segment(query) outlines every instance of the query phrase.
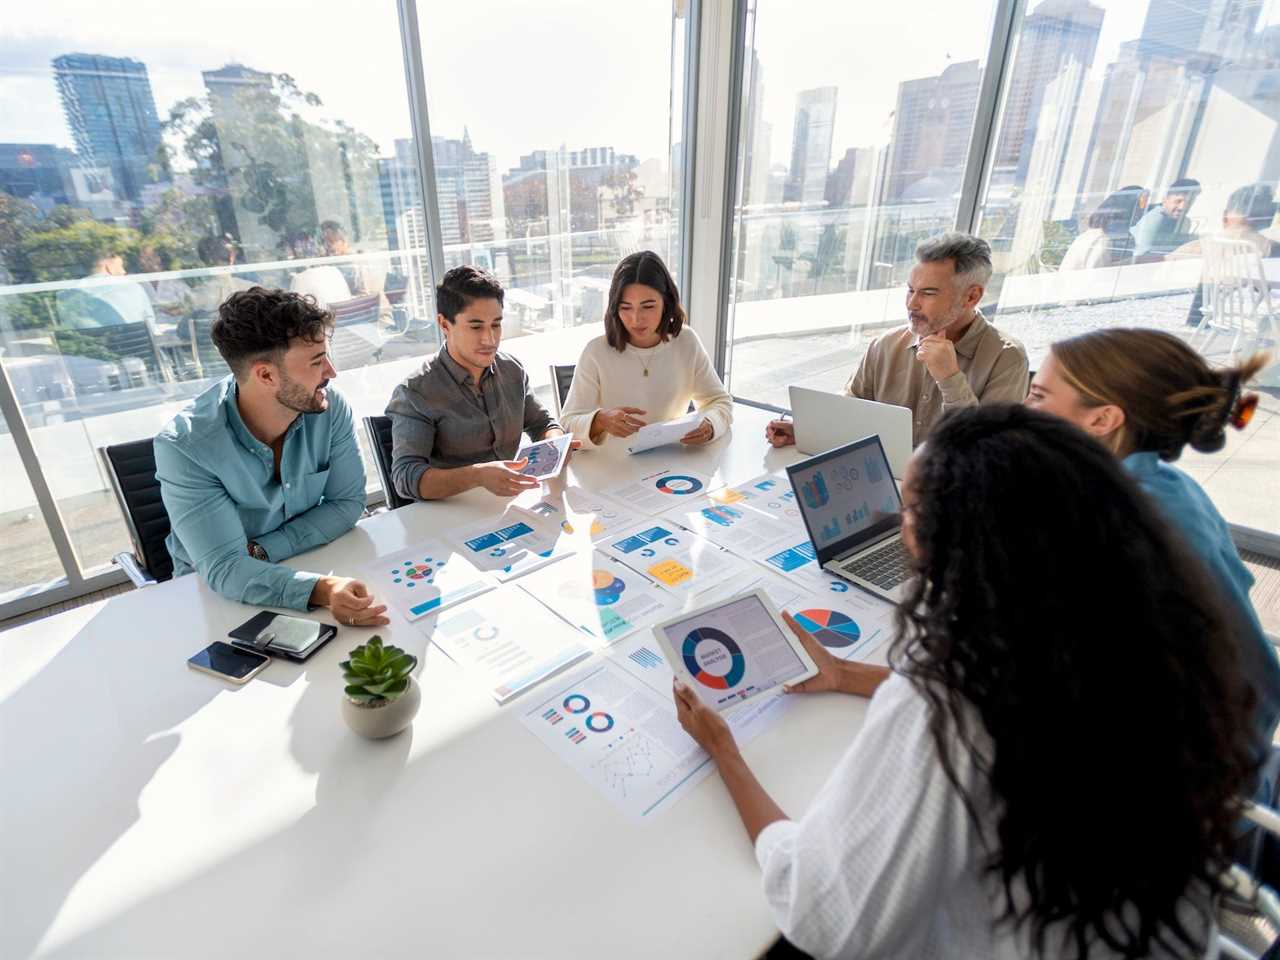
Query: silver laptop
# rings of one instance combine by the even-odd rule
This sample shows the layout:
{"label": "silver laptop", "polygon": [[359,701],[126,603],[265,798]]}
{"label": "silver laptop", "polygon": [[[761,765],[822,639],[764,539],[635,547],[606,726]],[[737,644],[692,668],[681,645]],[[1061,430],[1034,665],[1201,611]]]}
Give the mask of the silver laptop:
{"label": "silver laptop", "polygon": [[873,435],[801,461],[786,468],[819,565],[874,595],[895,602],[903,598],[908,582],[916,574],[901,537],[901,500],[880,437]]}
{"label": "silver laptop", "polygon": [[912,414],[910,408],[794,386],[789,389],[797,450],[807,454],[818,454],[874,433],[880,435],[894,477],[902,478],[912,450]]}

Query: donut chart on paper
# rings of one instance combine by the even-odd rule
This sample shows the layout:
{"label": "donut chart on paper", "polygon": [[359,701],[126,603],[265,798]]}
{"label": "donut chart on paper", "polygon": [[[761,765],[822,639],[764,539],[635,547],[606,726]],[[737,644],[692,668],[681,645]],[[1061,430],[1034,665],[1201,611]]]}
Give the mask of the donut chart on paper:
{"label": "donut chart on paper", "polygon": [[859,640],[861,633],[859,626],[852,618],[841,612],[819,608],[801,610],[795,617],[796,621],[808,632],[821,642],[824,647],[837,649],[851,646]]}
{"label": "donut chart on paper", "polygon": [[683,475],[667,475],[655,482],[656,489],[665,494],[681,496],[692,494],[702,489],[703,483],[694,477]]}
{"label": "donut chart on paper", "polygon": [[[685,636],[682,649],[682,655],[685,666],[696,680],[703,685],[714,689],[725,690],[734,686],[742,680],[745,674],[746,662],[741,649],[731,637],[715,627],[697,627]],[[707,643],[714,643],[722,647],[729,663],[728,669],[724,674],[711,673],[698,656],[699,647]],[[715,653],[721,652],[716,648]]]}
{"label": "donut chart on paper", "polygon": [[566,712],[573,714],[580,714],[586,712],[590,707],[590,700],[581,694],[574,693],[567,696],[563,701],[562,705]]}
{"label": "donut chart on paper", "polygon": [[600,733],[610,730],[614,725],[613,717],[608,713],[601,711],[595,711],[585,718],[585,725],[587,729],[593,732]]}

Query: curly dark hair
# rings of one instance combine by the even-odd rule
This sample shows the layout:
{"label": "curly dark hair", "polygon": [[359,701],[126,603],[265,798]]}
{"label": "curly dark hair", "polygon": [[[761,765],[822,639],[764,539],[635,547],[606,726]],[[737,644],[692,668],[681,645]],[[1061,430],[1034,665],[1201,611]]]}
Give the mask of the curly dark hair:
{"label": "curly dark hair", "polygon": [[[1049,934],[1083,959],[1099,943],[1125,957],[1146,956],[1156,944],[1177,954],[1202,955],[1204,930],[1188,920],[1187,905],[1206,910],[1191,893],[1217,894],[1220,873],[1231,861],[1235,827],[1257,767],[1250,722],[1255,695],[1237,665],[1233,615],[1206,587],[1205,573],[1111,453],[1074,426],[1041,412],[1015,406],[987,406],[957,411],[940,421],[914,463],[908,483],[920,574],[900,608],[891,662],[930,703],[932,736],[947,775],[960,792],[989,852],[982,867],[1005,891],[999,923],[1030,926],[1031,941],[1041,954]],[[972,789],[959,782],[953,750],[970,754],[985,788]]]}
{"label": "curly dark hair", "polygon": [[663,300],[663,317],[657,331],[663,341],[678,336],[687,318],[680,299],[679,291],[670,272],[659,256],[651,251],[641,251],[627,256],[616,266],[611,282],[608,303],[604,319],[607,344],[620,352],[624,350],[628,342],[628,334],[619,314],[619,307],[624,287],[633,284],[642,284],[659,292]]}
{"label": "curly dark hair", "polygon": [[445,273],[436,289],[437,310],[451,325],[455,322],[457,315],[476,299],[495,299],[501,306],[504,301],[504,290],[499,281],[487,271],[471,265],[463,265],[451,269]]}
{"label": "curly dark hair", "polygon": [[318,305],[314,297],[283,290],[256,286],[247,290],[234,292],[220,305],[217,317],[211,325],[211,339],[237,379],[243,379],[253,363],[263,359],[278,363],[292,341],[299,338],[318,343],[330,334],[334,325],[334,316],[330,311]]}

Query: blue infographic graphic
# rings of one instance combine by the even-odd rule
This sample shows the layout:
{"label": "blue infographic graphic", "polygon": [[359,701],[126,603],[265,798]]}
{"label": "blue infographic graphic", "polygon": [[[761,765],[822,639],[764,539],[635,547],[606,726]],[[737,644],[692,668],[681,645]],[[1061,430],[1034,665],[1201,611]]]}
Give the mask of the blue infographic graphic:
{"label": "blue infographic graphic", "polygon": [[628,655],[628,658],[637,665],[647,670],[657,669],[662,665],[663,661],[662,657],[647,647],[643,646],[637,649]]}
{"label": "blue infographic graphic", "polygon": [[867,478],[870,483],[877,484],[883,480],[883,470],[880,462],[880,458],[876,456],[868,456],[865,461],[865,465]]}
{"label": "blue infographic graphic", "polygon": [[612,545],[612,549],[625,553],[631,553],[656,541],[663,540],[670,545],[679,544],[672,531],[660,526],[654,526],[618,541]]}
{"label": "blue infographic graphic", "polygon": [[766,558],[768,564],[784,572],[791,572],[816,559],[816,551],[811,542],[807,540],[801,544],[786,549]]}
{"label": "blue infographic graphic", "polygon": [[596,569],[592,572],[595,602],[599,606],[611,605],[617,602],[626,588],[624,581],[610,572],[605,570]]}
{"label": "blue infographic graphic", "polygon": [[575,693],[567,696],[564,700],[562,705],[566,712],[573,714],[578,714],[583,713],[590,708],[590,701],[585,695]]}
{"label": "blue infographic graphic", "polygon": [[726,528],[733,526],[734,522],[743,517],[743,511],[727,506],[720,505],[705,508],[700,511],[704,518],[713,523]]}
{"label": "blue infographic graphic", "polygon": [[819,470],[814,473],[813,477],[801,484],[801,491],[807,505],[813,509],[818,509],[826,505],[830,499],[830,494],[823,473]]}
{"label": "blue infographic graphic", "polygon": [[[533,532],[533,528],[523,522],[517,522],[501,529],[487,533],[479,537],[465,541],[465,545],[474,552],[479,552],[496,548],[501,549],[501,544]],[[493,556],[503,556],[506,551],[502,553],[492,553]]]}
{"label": "blue infographic graphic", "polygon": [[539,442],[523,449],[518,453],[527,459],[527,464],[520,472],[524,475],[539,477],[550,475],[554,472],[561,459],[560,451],[554,442]]}
{"label": "blue infographic graphic", "polygon": [[851,527],[867,519],[870,513],[868,504],[864,501],[860,507],[855,507],[845,515],[845,522]]}

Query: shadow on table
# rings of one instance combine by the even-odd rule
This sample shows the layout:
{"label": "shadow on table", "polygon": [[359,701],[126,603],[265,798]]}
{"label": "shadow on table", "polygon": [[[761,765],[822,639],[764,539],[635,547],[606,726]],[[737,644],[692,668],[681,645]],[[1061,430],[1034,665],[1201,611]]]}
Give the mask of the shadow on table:
{"label": "shadow on table", "polygon": [[[152,657],[185,657],[169,632],[126,636],[101,622],[117,613],[104,606],[48,664],[0,704],[0,753],[5,779],[0,794],[0,955],[31,956],[77,881],[139,819],[139,795],[178,746],[180,735],[172,731],[225,688],[217,683],[138,688],[138,662]],[[119,655],[102,655],[105,644],[118,646]],[[24,771],[20,782],[13,773]]]}
{"label": "shadow on table", "polygon": [[[291,716],[290,752],[303,773],[317,775],[314,807],[290,826],[171,888],[158,891],[79,938],[59,946],[50,956],[154,954],[160,944],[182,944],[182,955],[226,955],[261,951],[262,917],[271,917],[266,926],[290,931],[301,940],[282,937],[276,944],[286,952],[324,953],[324,934],[294,928],[299,904],[316,904],[337,897],[332,915],[336,923],[361,925],[359,904],[377,900],[377,890],[334,890],[335,863],[350,859],[352,880],[381,857],[391,856],[403,819],[384,816],[384,807],[396,781],[404,776],[413,738],[413,727],[387,740],[367,741],[348,730],[340,716],[341,673],[324,661],[300,670],[295,679],[307,684]],[[249,924],[236,924],[235,905],[240,904],[256,918]],[[200,930],[215,925],[202,945]],[[243,803],[253,803],[253,795],[245,794]]]}

